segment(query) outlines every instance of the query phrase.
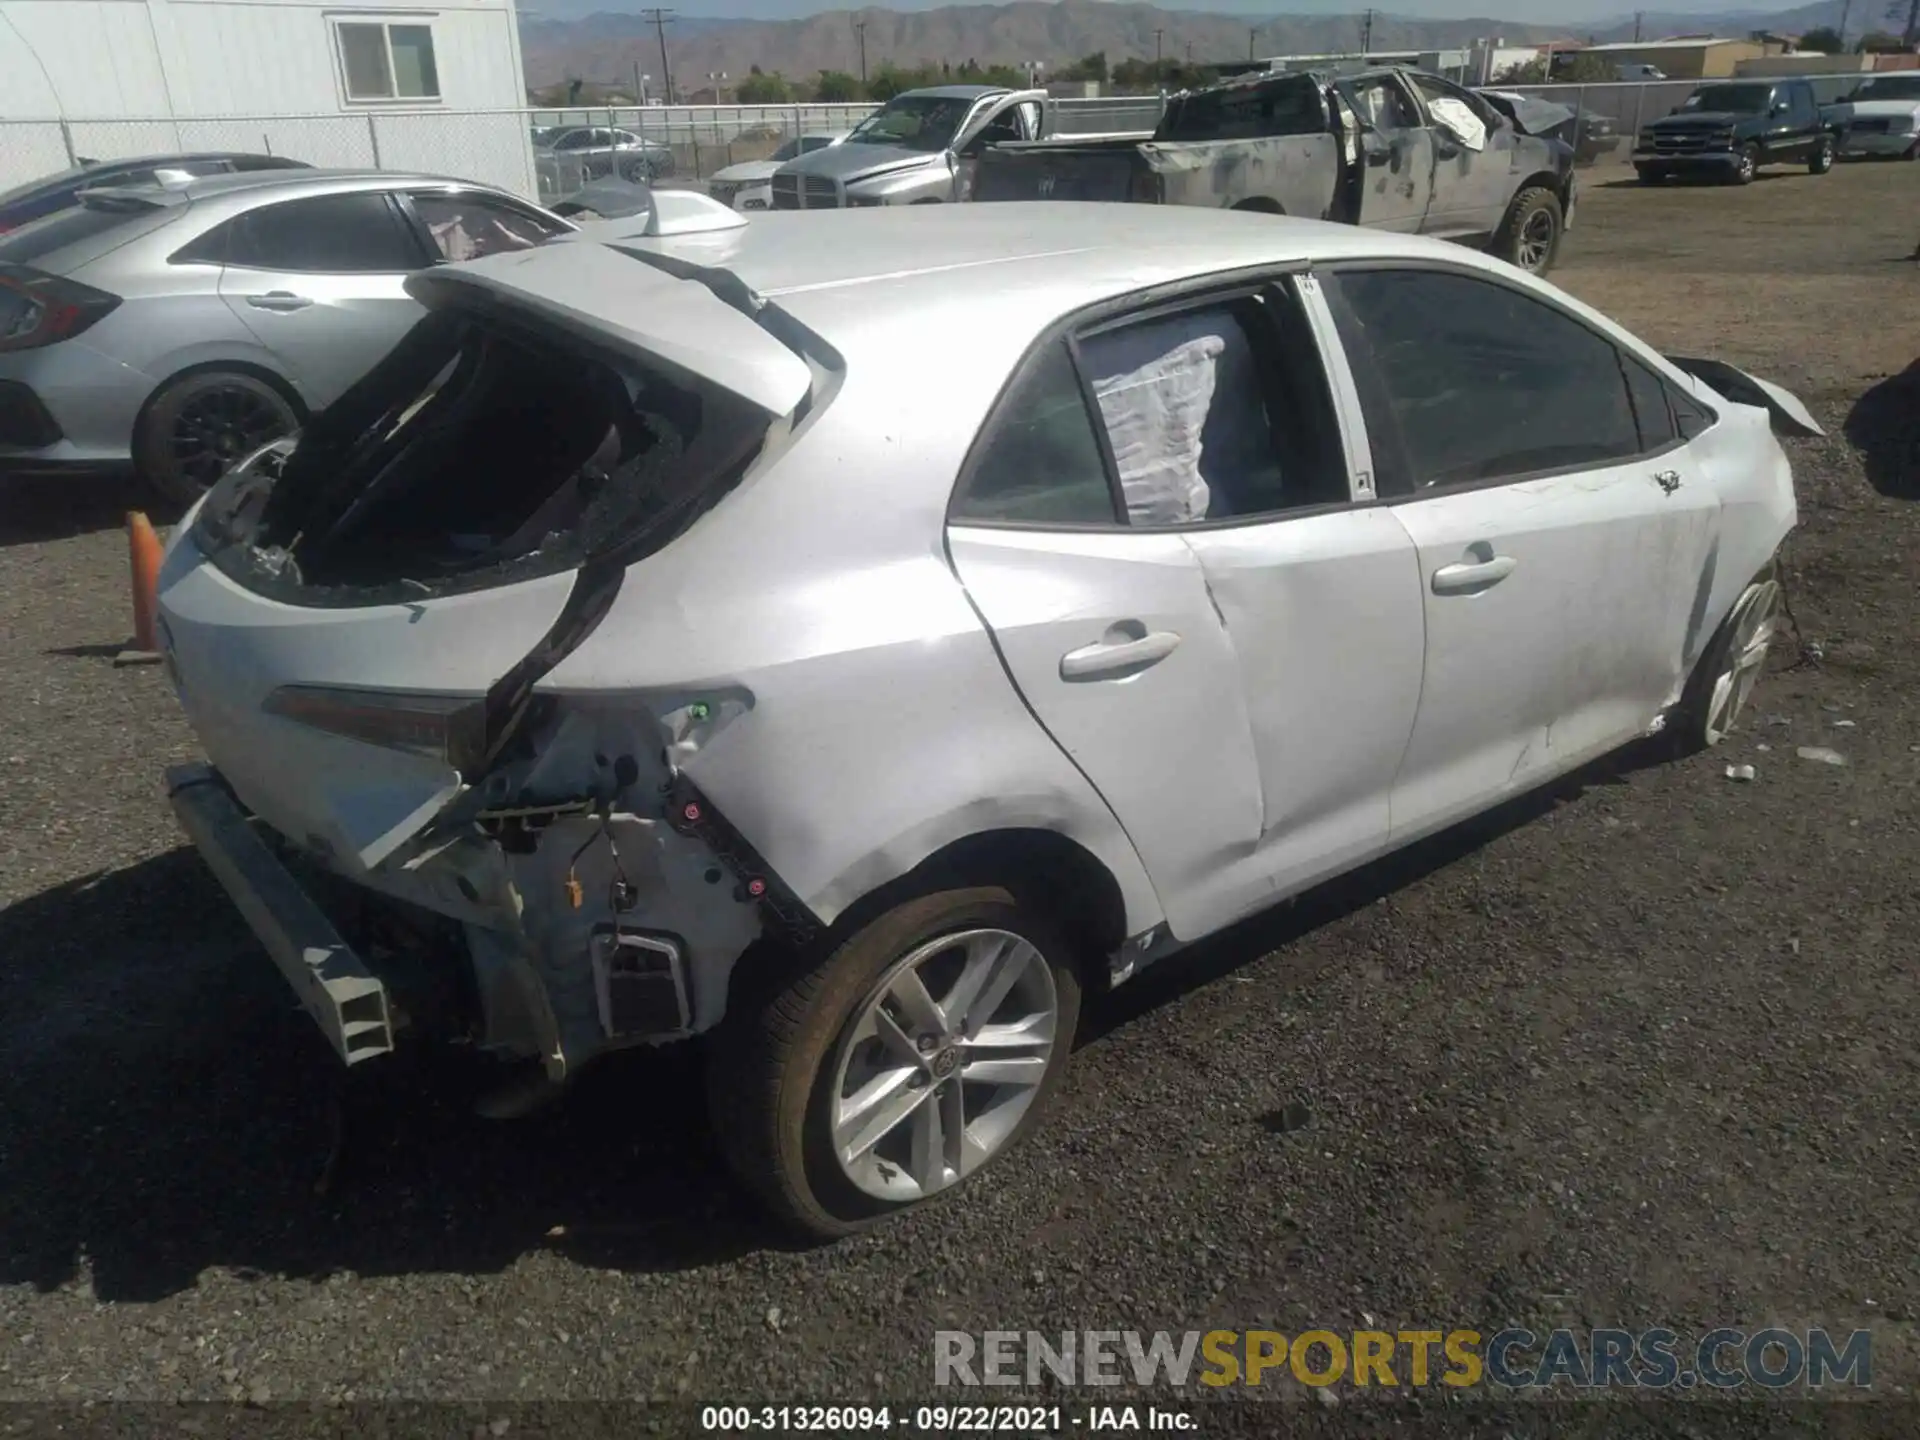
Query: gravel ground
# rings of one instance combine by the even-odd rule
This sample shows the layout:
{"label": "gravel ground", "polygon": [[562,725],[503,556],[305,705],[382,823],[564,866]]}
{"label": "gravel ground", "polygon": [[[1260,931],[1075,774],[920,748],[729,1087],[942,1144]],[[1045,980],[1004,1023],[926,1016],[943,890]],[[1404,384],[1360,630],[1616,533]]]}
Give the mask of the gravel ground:
{"label": "gravel ground", "polygon": [[[1666,765],[1632,753],[1209,943],[1180,974],[1152,975],[1096,1010],[1053,1121],[1023,1152],[950,1203],[828,1250],[793,1250],[772,1239],[717,1169],[685,1060],[645,1056],[607,1064],[557,1110],[508,1126],[468,1118],[460,1070],[397,1060],[354,1114],[339,1167],[322,1185],[337,1078],[329,1056],[165,812],[157,773],[196,749],[156,671],[110,666],[126,628],[122,492],[14,491],[0,527],[0,1112],[0,1399],[892,1399],[929,1398],[933,1329],[1472,1327],[1810,1325],[1873,1330],[1876,1392],[1905,1395],[1920,1379],[1920,1187],[1916,1187],[1920,940],[1920,706],[1920,473],[1919,265],[1911,264],[1919,167],[1859,165],[1732,190],[1589,184],[1559,279],[1669,349],[1724,357],[1801,389],[1833,436],[1793,446],[1803,514],[1785,569],[1800,627],[1818,659],[1784,646],[1747,727],[1724,752]],[[1796,759],[1803,744],[1838,749],[1841,767]],[[1728,762],[1754,763],[1755,783],[1725,779]]]}

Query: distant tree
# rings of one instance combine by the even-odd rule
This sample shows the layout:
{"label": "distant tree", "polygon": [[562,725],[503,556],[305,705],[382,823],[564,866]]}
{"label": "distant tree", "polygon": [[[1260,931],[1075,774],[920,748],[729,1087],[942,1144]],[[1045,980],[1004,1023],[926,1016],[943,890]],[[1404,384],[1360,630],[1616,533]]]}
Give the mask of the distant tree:
{"label": "distant tree", "polygon": [[1089,81],[1105,83],[1111,79],[1107,57],[1103,50],[1091,54],[1056,72],[1056,78],[1071,81]]}
{"label": "distant tree", "polygon": [[861,85],[856,76],[840,71],[822,70],[814,88],[816,101],[828,103],[845,103],[858,101],[861,97]]}
{"label": "distant tree", "polygon": [[1798,50],[1832,55],[1843,54],[1846,47],[1838,31],[1832,27],[1822,26],[1807,31],[1799,39]]}
{"label": "distant tree", "polygon": [[1910,50],[1920,38],[1920,0],[1891,0],[1886,12],[1886,19],[1902,24],[1901,46]]}
{"label": "distant tree", "polygon": [[568,77],[566,81],[567,91],[567,105],[572,106],[578,104],[584,81],[578,77]]}
{"label": "distant tree", "polygon": [[1856,53],[1896,53],[1905,48],[1899,38],[1884,31],[1869,31],[1859,39],[1853,47]]}
{"label": "distant tree", "polygon": [[792,89],[781,74],[767,75],[756,66],[740,84],[737,92],[738,102],[745,105],[769,105],[787,103],[792,97]]}
{"label": "distant tree", "polygon": [[901,67],[889,62],[883,62],[874,72],[867,83],[867,96],[873,100],[883,102],[904,91],[940,84],[941,75],[930,62],[911,69]]}

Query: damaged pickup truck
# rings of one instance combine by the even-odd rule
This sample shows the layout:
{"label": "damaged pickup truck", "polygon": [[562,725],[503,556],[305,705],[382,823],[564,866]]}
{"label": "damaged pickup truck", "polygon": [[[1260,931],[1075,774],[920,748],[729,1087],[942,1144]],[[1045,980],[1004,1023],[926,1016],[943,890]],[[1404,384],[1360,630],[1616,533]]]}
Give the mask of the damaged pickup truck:
{"label": "damaged pickup truck", "polygon": [[1173,96],[1152,138],[994,143],[980,157],[972,197],[980,201],[1032,199],[1126,201],[1223,208],[1337,221],[1392,231],[1432,235],[1481,247],[1531,273],[1544,274],[1551,266],[1575,208],[1574,149],[1544,132],[1569,117],[1564,108],[1478,93],[1426,72],[1393,67],[1344,75],[1262,72]]}
{"label": "damaged pickup truck", "polygon": [[176,527],[160,569],[158,636],[167,671],[209,761],[168,772],[175,813],[342,1061],[375,1064],[405,1036],[468,1040],[503,1064],[488,1113],[521,1113],[609,1051],[704,1037],[714,1131],[733,1168],[782,1219],[813,1235],[844,1234],[964,1181],[1031,1131],[1067,1065],[1083,991],[1115,985],[1246,916],[1653,731],[1709,745],[1736,723],[1778,621],[1772,556],[1795,519],[1789,464],[1768,423],[1818,430],[1799,402],[1724,365],[1668,360],[1555,288],[1461,247],[1337,226],[1169,207],[1030,204],[853,208],[666,235],[658,214],[407,278],[427,314],[384,360],[304,429],[237,464]]}

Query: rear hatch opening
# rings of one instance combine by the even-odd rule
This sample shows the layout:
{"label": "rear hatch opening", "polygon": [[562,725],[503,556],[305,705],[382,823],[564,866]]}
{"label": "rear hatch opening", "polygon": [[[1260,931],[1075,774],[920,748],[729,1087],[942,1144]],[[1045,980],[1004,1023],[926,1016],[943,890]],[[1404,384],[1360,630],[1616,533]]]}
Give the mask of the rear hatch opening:
{"label": "rear hatch opening", "polygon": [[[362,876],[431,842],[453,802],[512,761],[531,759],[551,706],[537,685],[599,625],[635,564],[671,542],[789,444],[798,425],[824,407],[843,365],[816,337],[724,275],[595,243],[567,243],[421,273],[408,283],[430,312],[386,357],[293,440],[278,442],[237,465],[212,490],[162,570],[161,623],[181,699],[210,757],[250,811],[284,835]],[[549,774],[551,802],[577,799],[599,783],[587,773]]]}
{"label": "rear hatch opening", "polygon": [[443,310],[428,316],[381,365],[319,420],[279,465],[256,466],[216,488],[197,519],[195,542],[230,579],[256,593],[290,604],[359,606],[405,602],[497,586],[580,567],[595,555],[618,549],[628,563],[663,545],[733,486],[758,454],[771,426],[764,411],[724,391],[687,384],[643,364],[592,351],[510,317]]}

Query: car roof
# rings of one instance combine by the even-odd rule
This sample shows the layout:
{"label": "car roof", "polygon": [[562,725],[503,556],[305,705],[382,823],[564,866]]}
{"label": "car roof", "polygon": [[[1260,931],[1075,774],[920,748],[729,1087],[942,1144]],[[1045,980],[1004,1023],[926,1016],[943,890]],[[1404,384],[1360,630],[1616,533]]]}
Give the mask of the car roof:
{"label": "car roof", "polygon": [[958,84],[926,87],[900,92],[900,96],[964,99],[976,99],[983,96],[1010,92],[1005,86]]}
{"label": "car roof", "polygon": [[176,152],[106,160],[45,175],[0,192],[0,201],[12,202],[77,185],[86,188],[84,183],[93,177],[111,181],[112,176],[129,171],[160,168],[195,162],[241,160],[265,161],[270,165],[291,169],[305,168],[303,162],[252,151],[198,151],[194,152]]}
{"label": "car roof", "polygon": [[[964,328],[955,341],[982,355],[1007,343],[1019,350],[1062,315],[1152,287],[1296,261],[1399,256],[1472,260],[1471,252],[1445,242],[1310,220],[1195,208],[1038,201],[938,206],[906,206],[757,214],[749,225],[714,234],[649,239],[612,221],[591,240],[642,258],[658,254],[669,266],[691,265],[758,294],[786,311],[844,353],[923,348],[927,323],[945,313]],[[514,254],[500,281],[535,296],[566,290],[571,243]],[[637,282],[631,299],[611,289],[603,298],[606,328],[647,333],[646,285]]]}
{"label": "car roof", "polygon": [[205,176],[178,185],[149,184],[95,187],[92,193],[162,205],[194,204],[238,197],[250,199],[268,193],[295,194],[318,194],[407,188],[424,185],[447,186],[497,191],[498,187],[446,176],[378,170],[308,168]]}

